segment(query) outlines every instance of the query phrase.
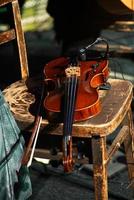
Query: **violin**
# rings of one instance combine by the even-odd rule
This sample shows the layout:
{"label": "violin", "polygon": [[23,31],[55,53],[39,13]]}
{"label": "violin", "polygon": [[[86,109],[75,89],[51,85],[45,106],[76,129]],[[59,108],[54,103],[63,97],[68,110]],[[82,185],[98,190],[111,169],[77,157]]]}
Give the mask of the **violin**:
{"label": "violin", "polygon": [[[77,56],[75,57],[61,57],[54,60],[46,64],[44,69],[45,81],[47,87],[51,85],[50,89],[47,95],[44,100],[43,105],[47,112],[47,117],[49,121],[61,118],[60,119],[63,124],[63,159],[64,171],[68,172],[72,171],[74,163],[72,153],[72,124],[75,122],[85,120],[90,118],[98,114],[101,110],[101,104],[99,98],[99,87],[105,84],[109,75],[108,60],[103,58],[100,59],[87,61],[88,60],[79,60]],[[82,50],[82,57],[85,57],[84,52],[87,47],[87,50],[90,45]],[[102,40],[99,37],[96,41],[97,42]],[[56,117],[52,117],[56,114]],[[107,49],[108,51],[108,44]]]}
{"label": "violin", "polygon": [[71,61],[70,57],[60,57],[46,64],[44,69],[45,79],[46,84],[48,85],[52,84],[54,88],[50,91],[49,91],[44,101],[44,106],[47,112],[47,114],[48,120],[52,121],[54,112],[55,113],[57,113],[57,116],[62,116],[59,118],[63,119],[62,111],[64,110],[63,105],[63,101],[65,93],[64,87],[65,89],[66,75],[66,71],[71,74],[72,72],[72,77],[76,76],[74,71],[77,70],[78,80],[76,99],[75,105],[74,116],[74,121],[81,121],[86,120],[98,114],[101,110],[101,104],[99,98],[99,93],[98,91],[100,86],[106,83],[108,77],[110,72],[107,59],[101,60],[82,61],[78,61],[77,66],[73,67]]}

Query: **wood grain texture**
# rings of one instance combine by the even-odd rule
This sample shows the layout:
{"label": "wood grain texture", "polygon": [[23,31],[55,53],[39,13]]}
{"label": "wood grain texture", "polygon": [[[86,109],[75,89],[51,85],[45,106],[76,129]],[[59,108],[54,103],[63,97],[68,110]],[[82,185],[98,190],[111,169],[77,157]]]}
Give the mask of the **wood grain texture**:
{"label": "wood grain texture", "polygon": [[[80,137],[90,137],[93,135],[98,135],[98,133],[102,136],[108,135],[108,134],[112,133],[121,122],[126,114],[130,106],[132,100],[133,92],[133,86],[131,82],[125,80],[113,79],[109,79],[109,83],[111,84],[111,89],[108,91],[100,91],[101,104],[102,104],[101,112],[96,116],[88,120],[76,123],[73,124],[73,136]],[[9,104],[10,108],[13,113],[15,118],[21,126],[22,130],[23,129],[31,124],[34,120],[34,116],[29,112],[29,108],[32,103],[34,103],[35,99],[33,94],[28,92],[28,89],[26,85],[25,81],[21,80],[23,81],[18,81],[12,84],[7,88],[3,91],[6,100]],[[44,119],[42,123],[43,126],[47,128],[44,130],[51,134],[55,134],[60,135],[62,134],[62,129],[63,125],[61,124],[49,124],[47,120]],[[35,87],[36,83],[34,81],[33,83],[33,87]],[[54,128],[50,128],[50,126],[52,127]]]}
{"label": "wood grain texture", "polygon": [[[19,5],[18,0],[3,0],[1,1],[0,2],[0,6],[6,6],[10,4],[11,6],[11,10],[12,14],[14,14],[9,17],[11,17],[11,21],[9,21],[9,27],[11,25],[12,29],[9,30],[4,32],[4,30],[0,35],[0,44],[11,41],[12,40],[16,41],[16,43],[15,47],[16,47],[15,51],[18,52],[20,63],[20,67],[21,77],[22,79],[26,79],[29,75],[28,63],[27,58],[27,54],[25,41],[24,34],[22,27],[21,16],[20,9]],[[7,12],[11,13],[10,12],[10,10],[8,10],[9,8],[7,7]],[[12,24],[10,24],[11,23],[12,21]],[[19,72],[19,69],[18,70]]]}
{"label": "wood grain texture", "polygon": [[15,39],[16,35],[15,37],[15,33],[14,29],[13,29],[0,33],[0,44],[2,44],[10,41],[14,39]]}

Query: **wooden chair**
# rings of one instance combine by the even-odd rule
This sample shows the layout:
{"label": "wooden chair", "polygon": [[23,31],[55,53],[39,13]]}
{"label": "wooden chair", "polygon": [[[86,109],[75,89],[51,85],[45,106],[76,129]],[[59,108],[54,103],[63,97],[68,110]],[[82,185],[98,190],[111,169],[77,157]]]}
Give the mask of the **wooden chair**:
{"label": "wooden chair", "polygon": [[[108,91],[101,92],[100,96],[102,103],[102,110],[100,114],[95,117],[85,121],[73,124],[73,137],[91,139],[92,143],[93,170],[94,181],[95,195],[96,200],[108,200],[108,178],[107,174],[108,172],[107,167],[112,157],[121,145],[123,143],[124,143],[126,159],[128,164],[128,170],[130,181],[130,183],[133,182],[134,176],[134,154],[133,150],[134,148],[133,144],[134,140],[134,135],[133,122],[131,110],[131,104],[133,96],[133,86],[131,82],[123,80],[113,79],[109,79],[112,88]],[[12,111],[16,120],[21,128],[24,129],[34,122],[34,116],[29,112],[30,104],[34,103],[35,99],[33,94],[30,94],[25,81],[19,81],[14,83],[3,91],[6,99],[9,104]],[[50,125],[47,120],[42,120],[42,126],[44,129],[45,134],[55,135],[57,136],[62,135],[62,131],[63,125],[61,124],[53,129],[50,128]],[[62,153],[60,151],[56,157],[49,152],[44,150],[40,151],[37,150],[36,154],[50,159],[55,157],[59,159],[62,157]],[[108,149],[106,140],[109,135],[113,133],[119,127],[120,130]],[[33,89],[37,86],[35,82],[33,82]]]}
{"label": "wooden chair", "polygon": [[12,22],[11,24],[9,23],[10,24],[10,28],[6,31],[1,32],[0,35],[0,44],[6,43],[11,41],[15,41],[17,45],[15,46],[17,47],[16,52],[19,52],[20,68],[17,69],[20,70],[21,70],[21,77],[22,79],[26,79],[29,75],[28,65],[27,58],[26,46],[25,44],[24,33],[22,29],[21,19],[20,8],[18,2],[18,0],[1,0],[0,3],[0,7],[6,6],[6,7],[9,12],[8,14],[10,14],[10,22]]}
{"label": "wooden chair", "polygon": [[[93,169],[94,184],[95,194],[95,200],[108,200],[108,188],[107,167],[114,154],[118,149],[123,142],[124,144],[126,157],[128,165],[128,169],[130,181],[133,181],[134,177],[134,148],[133,144],[134,140],[134,136],[133,123],[131,109],[131,104],[133,96],[133,86],[131,82],[123,80],[115,79],[109,79],[109,83],[111,84],[111,89],[107,91],[100,91],[100,97],[102,104],[102,111],[96,116],[88,120],[82,122],[78,122],[73,124],[73,137],[91,139],[92,145]],[[33,104],[35,100],[34,94],[30,93],[26,81],[29,75],[27,61],[27,57],[24,37],[21,24],[21,20],[19,8],[17,0],[1,0],[0,6],[11,4],[14,18],[14,28],[5,32],[1,33],[0,38],[0,43],[7,42],[14,39],[17,39],[18,48],[19,52],[20,60],[21,73],[22,79],[8,86],[3,92],[5,99],[9,104],[11,110],[20,128],[24,130],[28,127],[34,122],[35,116],[32,115],[29,110],[31,104]],[[63,123],[53,129],[47,128],[51,126],[45,118],[42,122],[42,126],[48,134],[58,136],[62,135]],[[120,130],[109,148],[107,148],[107,137],[115,131],[119,127]],[[34,78],[30,86],[33,90],[38,87],[38,83]],[[49,151],[44,151],[43,154],[46,158],[53,157]],[[62,153],[58,156],[61,157]]]}

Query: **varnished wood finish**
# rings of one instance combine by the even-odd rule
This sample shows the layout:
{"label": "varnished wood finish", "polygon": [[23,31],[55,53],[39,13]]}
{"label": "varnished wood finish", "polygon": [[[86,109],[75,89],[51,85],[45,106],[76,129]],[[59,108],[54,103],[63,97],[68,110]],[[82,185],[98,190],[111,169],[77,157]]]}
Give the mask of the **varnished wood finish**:
{"label": "varnished wood finish", "polygon": [[[86,120],[96,115],[100,112],[101,108],[98,91],[98,87],[104,84],[108,77],[110,72],[109,67],[109,61],[106,59],[101,59],[97,61],[93,60],[89,61],[79,61],[77,64],[77,71],[79,68],[79,75],[80,75],[77,79],[78,83],[77,88],[76,100],[75,104],[74,121],[76,122]],[[55,85],[54,90],[50,91],[47,95],[44,101],[44,107],[46,108],[48,116],[48,120],[49,118],[51,119],[52,112],[55,113],[61,112],[61,106],[64,93],[63,87],[65,82],[66,78],[65,72],[69,69],[70,72],[71,65],[70,67],[71,58],[61,57],[56,59],[55,59],[46,64],[44,68],[45,80],[51,82],[55,83]]]}
{"label": "varnished wood finish", "polygon": [[22,79],[26,79],[29,75],[28,64],[27,57],[26,46],[24,37],[24,33],[22,28],[21,17],[20,10],[18,2],[18,0],[4,0],[0,1],[0,6],[6,6],[7,4],[11,4],[13,16],[12,23],[13,21],[13,29],[11,29],[7,31],[0,33],[0,44],[11,41],[12,40],[16,40],[17,42],[17,47],[19,52],[19,56],[21,69],[21,77]]}

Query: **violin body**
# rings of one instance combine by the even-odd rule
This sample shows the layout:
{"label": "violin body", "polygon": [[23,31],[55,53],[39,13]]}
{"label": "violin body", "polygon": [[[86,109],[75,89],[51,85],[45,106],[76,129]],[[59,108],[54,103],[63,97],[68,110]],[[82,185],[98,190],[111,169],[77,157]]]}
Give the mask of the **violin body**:
{"label": "violin body", "polygon": [[[108,60],[106,59],[101,59],[96,61],[95,60],[91,61],[78,61],[78,63],[80,70],[80,75],[78,78],[78,80],[76,98],[74,116],[74,121],[82,121],[90,118],[98,114],[101,110],[101,104],[99,98],[99,87],[105,83],[109,75]],[[47,117],[49,121],[53,121],[53,119],[59,119],[61,122],[63,118],[62,114],[64,109],[63,107],[64,95],[64,87],[66,80],[66,76],[65,72],[66,68],[70,65],[70,58],[62,57],[60,57],[46,64],[44,68],[45,80],[46,85],[49,89],[49,85],[52,84],[53,86],[51,90],[48,93],[45,99],[44,100],[44,106],[47,112]]]}

